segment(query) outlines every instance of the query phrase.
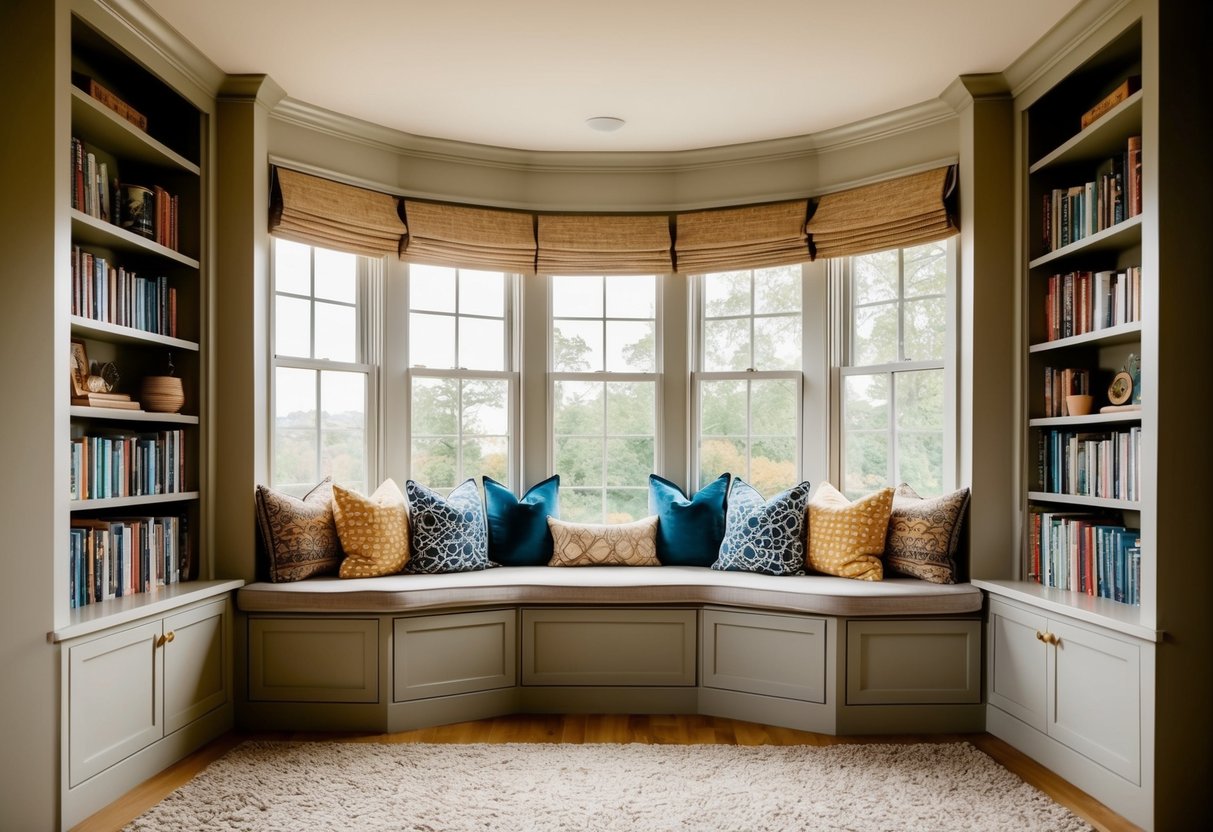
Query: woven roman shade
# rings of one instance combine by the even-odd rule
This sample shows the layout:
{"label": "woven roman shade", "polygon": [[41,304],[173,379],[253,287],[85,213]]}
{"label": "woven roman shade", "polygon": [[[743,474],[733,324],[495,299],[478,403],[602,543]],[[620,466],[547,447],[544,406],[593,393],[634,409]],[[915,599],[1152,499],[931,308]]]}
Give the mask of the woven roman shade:
{"label": "woven roman shade", "polygon": [[545,274],[572,275],[599,274],[664,274],[673,270],[669,219],[665,216],[592,215],[541,215],[538,219],[538,271]]}
{"label": "woven roman shade", "polygon": [[535,271],[536,246],[533,216],[528,213],[404,200],[409,234],[401,249],[401,258],[410,262],[434,265],[529,274]]}
{"label": "woven roman shade", "polygon": [[805,223],[808,206],[808,200],[795,200],[781,203],[702,211],[678,214],[676,218],[676,268],[679,273],[696,274],[801,263],[810,259]]}
{"label": "woven roman shade", "polygon": [[374,257],[397,252],[407,229],[399,214],[397,197],[274,166],[272,170],[269,229],[272,234],[289,240]]}
{"label": "woven roman shade", "polygon": [[919,244],[946,238],[958,232],[955,214],[949,205],[956,183],[956,167],[943,167],[858,188],[822,196],[807,226],[815,256],[825,258],[845,256]]}

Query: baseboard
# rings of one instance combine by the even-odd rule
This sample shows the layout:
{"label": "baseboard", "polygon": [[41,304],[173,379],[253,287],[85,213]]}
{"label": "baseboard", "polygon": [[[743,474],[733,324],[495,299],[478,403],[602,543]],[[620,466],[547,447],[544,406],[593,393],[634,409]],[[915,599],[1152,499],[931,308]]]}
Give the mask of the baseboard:
{"label": "baseboard", "polygon": [[696,714],[696,687],[634,687],[612,686],[577,687],[572,686],[532,687],[524,686],[519,688],[521,713],[595,713]]}
{"label": "baseboard", "polygon": [[520,711],[519,690],[516,686],[497,689],[389,704],[387,715],[387,732],[398,732],[440,725],[484,719],[511,714]]}
{"label": "baseboard", "polygon": [[985,730],[985,706],[981,704],[913,704],[909,705],[876,705],[840,706],[837,710],[836,733],[840,735],[955,733],[973,733]]}
{"label": "baseboard", "polygon": [[828,734],[836,734],[834,705],[807,702],[785,698],[705,687],[698,690],[698,714],[722,717],[806,731]]}

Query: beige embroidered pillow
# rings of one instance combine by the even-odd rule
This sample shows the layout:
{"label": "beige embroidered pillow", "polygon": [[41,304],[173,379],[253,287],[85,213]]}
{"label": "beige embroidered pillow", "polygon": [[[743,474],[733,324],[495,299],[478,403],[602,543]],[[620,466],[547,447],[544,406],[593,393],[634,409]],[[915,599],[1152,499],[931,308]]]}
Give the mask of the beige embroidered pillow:
{"label": "beige embroidered pillow", "polygon": [[255,492],[256,515],[266,558],[266,572],[270,582],[289,582],[336,572],[343,557],[332,512],[332,479],[327,477],[301,499],[259,484]]}
{"label": "beige embroidered pillow", "polygon": [[828,483],[822,483],[808,505],[808,562],[813,569],[826,574],[871,581],[883,580],[882,558],[892,504],[894,488],[885,488],[852,502]]}
{"label": "beige embroidered pillow", "polygon": [[656,549],[657,516],[652,516],[634,522],[622,524],[577,524],[548,517],[548,524],[553,536],[553,554],[548,566],[577,566],[600,565],[635,566],[660,566]]}
{"label": "beige embroidered pillow", "polygon": [[400,572],[408,560],[409,552],[407,504],[403,494],[393,480],[387,478],[369,498],[338,486],[333,486],[333,511],[339,537],[346,556],[340,567],[339,574],[341,578],[376,577]]}
{"label": "beige embroidered pillow", "polygon": [[895,490],[885,552],[885,561],[892,571],[940,584],[951,584],[957,582],[958,566],[955,557],[959,542],[962,522],[970,497],[970,490],[966,488],[934,498],[922,498],[907,484],[903,483]]}

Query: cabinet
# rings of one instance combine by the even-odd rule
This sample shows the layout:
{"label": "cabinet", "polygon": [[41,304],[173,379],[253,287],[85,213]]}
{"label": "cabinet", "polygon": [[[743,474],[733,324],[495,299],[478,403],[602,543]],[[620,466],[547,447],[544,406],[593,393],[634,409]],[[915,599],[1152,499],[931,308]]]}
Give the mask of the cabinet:
{"label": "cabinet", "polygon": [[165,614],[139,619],[127,625],[68,640],[62,644],[64,716],[64,825],[76,822],[230,724],[232,700],[230,610],[227,587],[212,590],[220,595]]}
{"label": "cabinet", "polygon": [[1057,615],[1046,615],[1030,607],[995,600],[991,602],[988,653],[989,703],[1134,784],[1141,784],[1141,645],[1128,638],[1115,637]]}

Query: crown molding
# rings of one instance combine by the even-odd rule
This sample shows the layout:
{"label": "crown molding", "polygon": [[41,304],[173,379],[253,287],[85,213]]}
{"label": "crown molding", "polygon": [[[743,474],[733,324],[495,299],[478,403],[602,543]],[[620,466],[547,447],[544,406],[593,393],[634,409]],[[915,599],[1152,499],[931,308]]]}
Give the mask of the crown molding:
{"label": "crown molding", "polygon": [[811,158],[826,153],[893,137],[954,119],[957,114],[941,99],[934,99],[857,122],[807,135],[689,150],[612,152],[590,151],[532,151],[455,141],[411,134],[322,108],[287,96],[275,106],[270,116],[284,122],[411,159],[493,168],[512,171],[567,173],[593,173],[607,171],[622,173],[670,173]]}
{"label": "crown molding", "polygon": [[1003,73],[1014,97],[1018,96],[1061,61],[1074,49],[1094,32],[1127,7],[1133,4],[1136,0],[1087,0],[1077,6],[1005,69]]}
{"label": "crown molding", "polygon": [[196,92],[212,99],[217,95],[226,76],[224,72],[203,53],[141,0],[91,0],[91,4],[103,10],[156,53],[159,58],[171,66],[197,88]]}
{"label": "crown molding", "polygon": [[264,74],[226,75],[218,93],[217,99],[227,101],[243,101],[257,103],[271,111],[286,95],[285,90],[269,76]]}
{"label": "crown molding", "polygon": [[939,96],[954,112],[958,112],[976,101],[989,100],[1003,100],[1011,98],[1010,88],[1003,73],[984,73],[958,76]]}

